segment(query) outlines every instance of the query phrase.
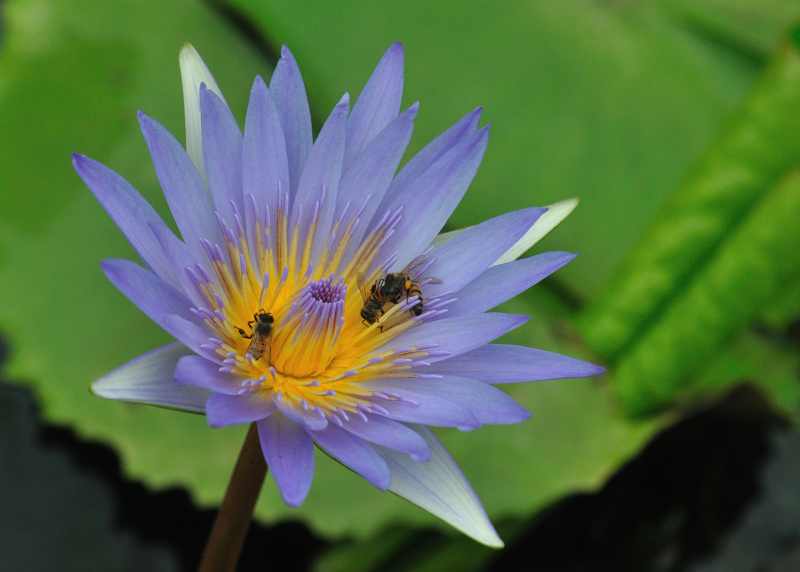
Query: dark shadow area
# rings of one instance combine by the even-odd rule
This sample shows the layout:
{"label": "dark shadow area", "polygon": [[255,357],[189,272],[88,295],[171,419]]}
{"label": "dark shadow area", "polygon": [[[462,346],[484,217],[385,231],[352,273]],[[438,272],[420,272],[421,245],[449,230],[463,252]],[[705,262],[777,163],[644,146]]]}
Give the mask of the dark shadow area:
{"label": "dark shadow area", "polygon": [[[152,490],[122,474],[118,457],[113,449],[103,444],[83,440],[68,428],[43,422],[31,391],[0,380],[0,492],[3,508],[0,514],[0,534],[3,557],[0,569],[31,572],[50,570],[68,571],[194,570],[216,513],[198,508],[184,489]],[[253,525],[248,534],[240,565],[240,570],[261,570],[279,566],[282,571],[306,571],[326,544],[300,522],[284,522],[273,526]],[[5,361],[6,347],[0,343],[0,365]]]}
{"label": "dark shadow area", "polygon": [[[598,493],[575,495],[566,498],[539,515],[508,549],[500,553],[487,569],[493,571],[526,569],[522,562],[534,563],[537,570],[572,572],[592,569],[624,571],[655,571],[674,572],[694,569],[695,564],[712,558],[722,547],[728,534],[739,526],[747,513],[764,494],[762,476],[773,451],[775,438],[783,433],[788,424],[769,405],[757,390],[745,385],[734,390],[719,402],[682,420],[656,437],[638,456],[620,469]],[[742,567],[732,563],[728,570],[776,571],[780,568]]]}

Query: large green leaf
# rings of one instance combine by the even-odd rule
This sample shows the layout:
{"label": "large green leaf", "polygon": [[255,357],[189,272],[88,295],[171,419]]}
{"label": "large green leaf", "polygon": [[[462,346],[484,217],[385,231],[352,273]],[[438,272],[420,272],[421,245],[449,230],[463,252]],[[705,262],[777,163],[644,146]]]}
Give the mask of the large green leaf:
{"label": "large green leaf", "polygon": [[795,257],[800,238],[800,178],[793,170],[800,167],[800,75],[800,44],[790,43],[767,71],[737,117],[680,190],[671,196],[658,219],[638,246],[604,296],[594,304],[583,320],[583,330],[591,347],[617,365],[614,381],[629,413],[641,413],[666,405],[731,336],[744,327],[800,275],[800,264]]}
{"label": "large green leaf", "polygon": [[685,389],[692,399],[708,399],[729,389],[732,381],[749,382],[761,388],[773,404],[777,404],[785,413],[797,416],[800,412],[800,353],[795,342],[771,339],[763,335],[749,331],[744,331],[731,340],[710,362],[696,378],[696,383]]}
{"label": "large green leaf", "polygon": [[721,48],[743,57],[759,60],[768,56],[784,33],[788,23],[800,17],[800,4],[793,0],[704,0],[700,2],[693,0],[659,0],[659,4],[671,11],[678,21],[714,42]]}

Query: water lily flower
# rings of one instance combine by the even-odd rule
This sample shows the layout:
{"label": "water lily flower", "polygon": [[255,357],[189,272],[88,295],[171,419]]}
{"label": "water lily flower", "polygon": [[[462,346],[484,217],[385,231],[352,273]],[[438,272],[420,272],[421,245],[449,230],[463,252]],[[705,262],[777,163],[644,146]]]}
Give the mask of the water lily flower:
{"label": "water lily flower", "polygon": [[[401,111],[404,54],[401,44],[389,47],[352,108],[347,93],[336,104],[315,139],[302,75],[290,51],[284,48],[269,84],[255,78],[242,132],[206,65],[190,45],[180,56],[186,119],[186,148],[154,119],[140,112],[139,123],[180,237],[176,235],[123,177],[85,155],[73,155],[75,169],[142,258],[144,265],[124,260],[106,260],[101,266],[112,284],[177,341],[134,359],[93,384],[93,391],[103,397],[202,412],[212,427],[256,422],[262,451],[286,504],[299,505],[307,495],[314,473],[315,446],[381,489],[391,491],[434,514],[475,539],[490,546],[503,546],[474,491],[428,426],[472,430],[486,424],[510,424],[526,420],[530,414],[495,384],[597,375],[600,367],[539,349],[489,343],[525,322],[527,317],[489,311],[568,263],[574,255],[557,251],[515,260],[573,209],[576,201],[512,212],[436,238],[469,186],[486,150],[489,127],[479,127],[480,108],[468,113],[398,169],[419,110],[416,103]],[[402,277],[400,290],[380,296],[388,275]],[[376,296],[374,321],[361,315],[367,301]]]}

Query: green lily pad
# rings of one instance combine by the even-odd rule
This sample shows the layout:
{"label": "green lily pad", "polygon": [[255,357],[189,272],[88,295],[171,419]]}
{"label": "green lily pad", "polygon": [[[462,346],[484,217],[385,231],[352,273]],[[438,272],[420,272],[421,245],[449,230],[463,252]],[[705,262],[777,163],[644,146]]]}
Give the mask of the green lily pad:
{"label": "green lily pad", "polygon": [[725,133],[709,151],[684,186],[669,199],[657,221],[627,259],[623,270],[602,298],[594,303],[581,321],[589,345],[616,365],[615,388],[629,413],[642,414],[669,405],[694,379],[724,345],[800,279],[800,266],[795,253],[800,240],[800,123],[796,110],[800,104],[800,40],[787,43]]}

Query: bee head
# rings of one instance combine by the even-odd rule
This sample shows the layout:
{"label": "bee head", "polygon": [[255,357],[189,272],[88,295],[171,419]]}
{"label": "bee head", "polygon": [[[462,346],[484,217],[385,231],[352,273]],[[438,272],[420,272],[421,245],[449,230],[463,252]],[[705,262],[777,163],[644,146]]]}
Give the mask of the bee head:
{"label": "bee head", "polygon": [[257,317],[259,322],[265,324],[271,324],[274,322],[274,318],[272,314],[262,310],[258,313]]}

